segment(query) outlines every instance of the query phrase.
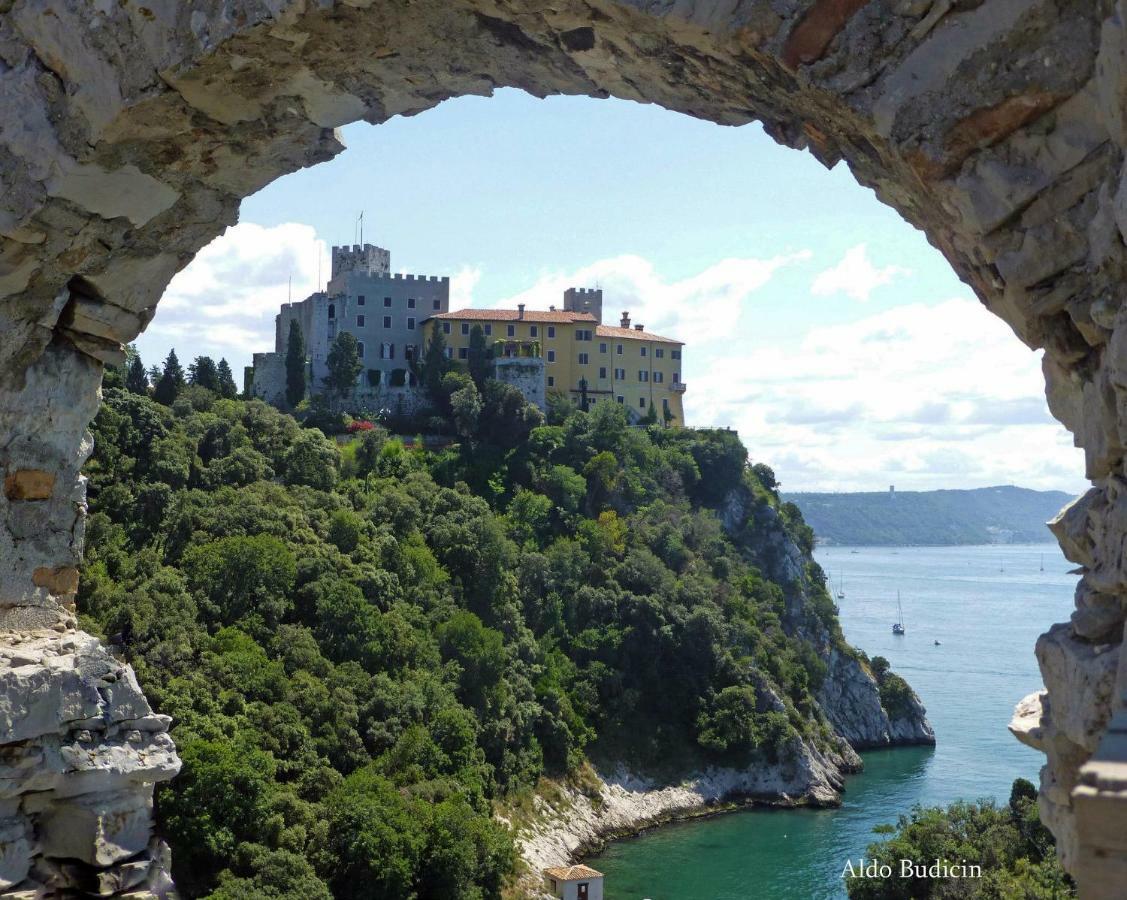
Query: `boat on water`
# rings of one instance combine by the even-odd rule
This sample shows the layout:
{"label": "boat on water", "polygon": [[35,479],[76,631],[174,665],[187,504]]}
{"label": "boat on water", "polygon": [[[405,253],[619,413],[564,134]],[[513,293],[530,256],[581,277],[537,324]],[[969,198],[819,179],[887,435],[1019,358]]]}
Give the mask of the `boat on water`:
{"label": "boat on water", "polygon": [[843,575],[839,575],[839,586],[838,590],[836,594],[838,600],[845,599],[844,582]]}
{"label": "boat on water", "polygon": [[898,620],[892,625],[892,633],[895,635],[905,635],[906,631],[903,618],[901,599],[899,590],[897,594],[898,612]]}
{"label": "boat on water", "polygon": [[934,645],[936,646],[940,646],[941,644],[941,642],[937,639],[934,640]]}

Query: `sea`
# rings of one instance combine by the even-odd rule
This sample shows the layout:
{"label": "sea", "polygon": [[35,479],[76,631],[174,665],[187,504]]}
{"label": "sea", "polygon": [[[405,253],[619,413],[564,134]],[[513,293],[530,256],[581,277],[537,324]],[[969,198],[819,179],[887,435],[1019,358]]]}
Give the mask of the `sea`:
{"label": "sea", "polygon": [[[587,863],[605,874],[606,900],[744,900],[748,898],[845,898],[843,870],[847,861],[863,858],[878,825],[893,824],[916,805],[945,805],[957,799],[1007,801],[1013,779],[1023,777],[1037,783],[1042,756],[1017,742],[1006,729],[1016,702],[1043,686],[1033,651],[1037,637],[1053,623],[1069,619],[1077,577],[1056,544],[946,547],[819,547],[814,556],[846,596],[836,601],[846,639],[872,656],[885,656],[922,698],[937,738],[936,748],[911,747],[863,752],[864,772],[848,778],[842,807],[824,810],[749,810],[657,828],[640,836],[615,842]],[[901,598],[906,635],[893,635],[891,626],[897,617],[897,591]]]}

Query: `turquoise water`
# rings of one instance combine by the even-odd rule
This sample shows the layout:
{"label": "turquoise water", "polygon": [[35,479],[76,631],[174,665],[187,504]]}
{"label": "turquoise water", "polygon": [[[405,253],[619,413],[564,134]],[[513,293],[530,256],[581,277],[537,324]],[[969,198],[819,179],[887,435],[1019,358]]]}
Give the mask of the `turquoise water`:
{"label": "turquoise water", "polygon": [[[823,548],[815,556],[837,583],[843,573],[846,598],[837,602],[846,638],[871,656],[884,655],[921,696],[937,736],[937,748],[908,748],[866,752],[864,773],[849,778],[842,808],[832,810],[748,811],[660,828],[639,838],[618,842],[589,862],[606,874],[606,900],[744,900],[748,898],[844,898],[841,870],[849,858],[856,860],[874,839],[873,826],[892,822],[915,804],[945,804],[956,799],[1007,798],[1014,777],[1037,778],[1040,755],[1016,742],[1005,729],[1016,701],[1042,685],[1033,652],[1034,641],[1051,623],[1068,619],[1076,579],[1056,545],[941,548]],[[898,589],[902,596],[907,634],[899,638],[891,633]]]}

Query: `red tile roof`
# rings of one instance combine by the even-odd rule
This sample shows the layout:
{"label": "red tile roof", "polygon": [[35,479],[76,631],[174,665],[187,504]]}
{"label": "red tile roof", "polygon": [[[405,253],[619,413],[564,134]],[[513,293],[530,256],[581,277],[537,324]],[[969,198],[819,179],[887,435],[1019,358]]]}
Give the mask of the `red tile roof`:
{"label": "red tile roof", "polygon": [[551,311],[539,310],[526,310],[522,316],[518,310],[504,309],[486,309],[468,308],[434,315],[428,318],[447,320],[510,321],[523,321],[535,323],[554,323],[593,322],[597,320],[589,313],[558,310]]}
{"label": "red tile roof", "polygon": [[662,336],[646,331],[639,331],[633,328],[599,325],[596,329],[596,335],[602,337],[608,337],[622,339],[631,339],[674,344],[683,346],[684,342]]}
{"label": "red tile roof", "polygon": [[602,873],[584,865],[580,864],[566,867],[552,867],[544,870],[544,874],[559,881],[568,881],[586,879],[600,878],[604,877]]}

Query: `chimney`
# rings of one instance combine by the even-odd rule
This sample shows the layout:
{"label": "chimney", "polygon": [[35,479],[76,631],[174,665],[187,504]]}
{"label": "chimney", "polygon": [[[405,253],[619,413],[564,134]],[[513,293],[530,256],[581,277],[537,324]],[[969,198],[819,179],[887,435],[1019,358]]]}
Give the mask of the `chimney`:
{"label": "chimney", "polygon": [[553,312],[556,311],[556,306],[554,305],[550,305],[548,310]]}
{"label": "chimney", "polygon": [[645,331],[644,330],[644,325],[640,324],[636,324],[635,326],[634,324],[634,329],[639,332]]}
{"label": "chimney", "polygon": [[630,328],[630,319],[628,311],[623,311],[621,317],[620,323],[620,327],[625,328]]}
{"label": "chimney", "polygon": [[518,303],[518,319],[523,320],[525,311],[525,303]]}

